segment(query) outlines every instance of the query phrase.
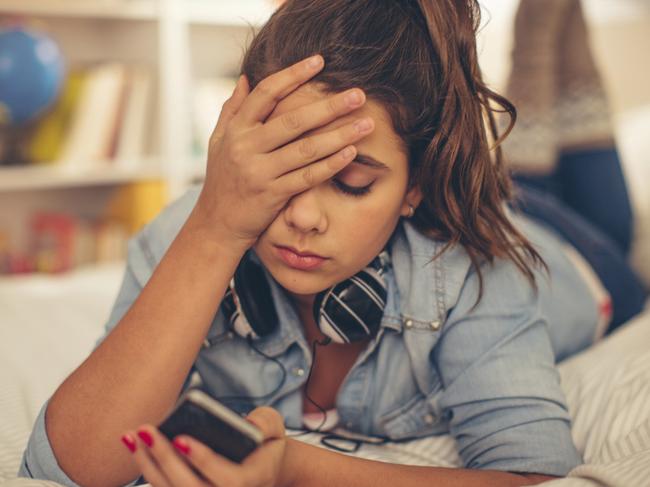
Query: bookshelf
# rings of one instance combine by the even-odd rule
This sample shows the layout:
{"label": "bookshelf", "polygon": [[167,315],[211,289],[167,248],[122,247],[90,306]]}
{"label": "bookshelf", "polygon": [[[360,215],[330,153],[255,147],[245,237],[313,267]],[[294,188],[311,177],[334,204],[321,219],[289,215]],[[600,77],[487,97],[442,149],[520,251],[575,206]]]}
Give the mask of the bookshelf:
{"label": "bookshelf", "polygon": [[[101,217],[113,194],[135,182],[164,181],[170,201],[182,194],[189,184],[201,178],[205,162],[205,152],[196,149],[192,94],[197,80],[208,78],[231,78],[236,75],[241,56],[253,30],[268,19],[274,9],[272,0],[2,0],[0,4],[0,25],[15,19],[46,33],[56,41],[62,52],[67,66],[119,63],[125,66],[142,68],[150,74],[151,84],[146,133],[141,155],[109,162],[101,158],[74,165],[48,163],[25,166],[0,166],[0,238],[9,236],[11,246],[20,249],[28,245],[27,223],[31,215],[40,208],[69,211],[85,218]],[[216,122],[220,105],[215,105],[213,114]]]}
{"label": "bookshelf", "polygon": [[66,190],[88,186],[108,185],[142,181],[162,179],[163,175],[152,162],[148,167],[144,165],[137,169],[127,169],[112,167],[108,165],[101,165],[82,171],[76,171],[58,167],[11,167],[2,169],[0,176],[0,192],[6,192],[31,191],[47,189],[57,189]]}

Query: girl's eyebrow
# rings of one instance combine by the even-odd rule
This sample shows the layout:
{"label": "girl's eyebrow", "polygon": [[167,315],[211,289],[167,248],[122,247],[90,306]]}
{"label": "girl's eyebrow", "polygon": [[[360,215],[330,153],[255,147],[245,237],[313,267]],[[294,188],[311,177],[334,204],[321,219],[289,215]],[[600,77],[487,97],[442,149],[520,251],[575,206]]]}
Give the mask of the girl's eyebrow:
{"label": "girl's eyebrow", "polygon": [[376,169],[387,170],[391,169],[385,164],[379,161],[368,155],[358,154],[352,163],[356,163],[360,164]]}

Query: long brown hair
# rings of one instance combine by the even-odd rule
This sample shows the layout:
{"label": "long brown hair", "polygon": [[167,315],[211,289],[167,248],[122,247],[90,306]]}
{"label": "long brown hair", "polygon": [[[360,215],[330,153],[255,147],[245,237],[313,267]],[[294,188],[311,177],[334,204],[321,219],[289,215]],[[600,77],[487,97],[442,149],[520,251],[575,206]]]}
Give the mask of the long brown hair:
{"label": "long brown hair", "polygon": [[[479,274],[480,298],[483,286],[480,264],[504,257],[513,261],[535,287],[533,265],[544,264],[539,254],[509,220],[505,203],[512,195],[511,181],[504,165],[500,143],[512,129],[516,119],[516,108],[506,99],[489,89],[483,81],[478,63],[476,36],[480,23],[480,8],[476,0],[289,0],[282,5],[254,38],[243,60],[242,70],[252,87],[270,74],[318,52],[325,58],[325,68],[313,81],[321,83],[327,92],[338,92],[355,86],[363,88],[369,98],[381,103],[390,115],[393,127],[408,148],[409,172],[409,189],[418,184],[424,196],[412,220],[416,228],[425,235],[446,242],[443,251],[455,244],[462,244]],[[511,121],[504,135],[499,138],[495,116],[497,112],[507,113]]]}

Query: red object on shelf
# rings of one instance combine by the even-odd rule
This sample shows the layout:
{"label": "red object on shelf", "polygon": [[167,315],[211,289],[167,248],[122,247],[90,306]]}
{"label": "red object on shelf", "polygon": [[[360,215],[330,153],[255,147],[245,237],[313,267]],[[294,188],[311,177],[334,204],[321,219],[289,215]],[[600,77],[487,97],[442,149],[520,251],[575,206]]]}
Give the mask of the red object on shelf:
{"label": "red object on shelf", "polygon": [[61,213],[46,213],[36,213],[31,222],[33,255],[35,260],[35,270],[43,272],[63,272],[72,268],[74,260],[74,243],[76,224],[76,219],[69,215]]}
{"label": "red object on shelf", "polygon": [[9,254],[6,258],[6,267],[3,271],[3,273],[10,274],[24,274],[34,272],[35,268],[35,264],[32,256],[20,253],[16,253],[14,254]]}

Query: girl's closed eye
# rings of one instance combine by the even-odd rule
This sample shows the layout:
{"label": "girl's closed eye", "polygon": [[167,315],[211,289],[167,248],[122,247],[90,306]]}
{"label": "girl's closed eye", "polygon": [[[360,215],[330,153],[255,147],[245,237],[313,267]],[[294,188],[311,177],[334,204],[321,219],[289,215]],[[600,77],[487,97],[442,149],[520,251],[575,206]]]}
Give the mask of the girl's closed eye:
{"label": "girl's closed eye", "polygon": [[375,183],[375,180],[370,180],[368,172],[354,164],[352,164],[341,171],[334,177],[331,180],[332,184],[337,191],[347,196],[359,197],[368,194],[372,185]]}
{"label": "girl's closed eye", "polygon": [[351,186],[347,185],[338,179],[332,179],[332,182],[338,191],[350,196],[357,197],[363,196],[369,193],[372,185],[374,181],[363,187]]}

